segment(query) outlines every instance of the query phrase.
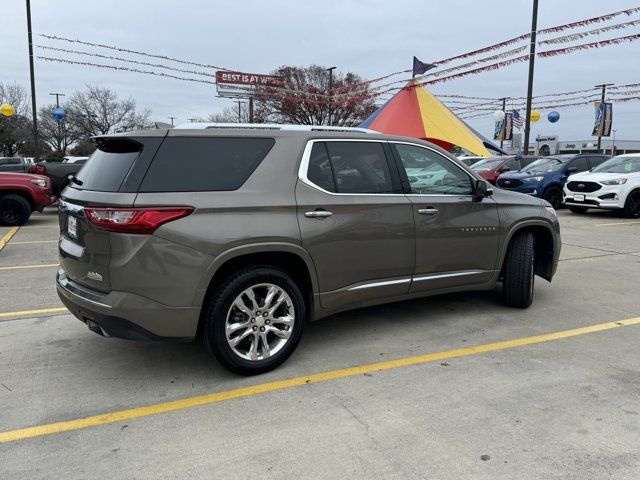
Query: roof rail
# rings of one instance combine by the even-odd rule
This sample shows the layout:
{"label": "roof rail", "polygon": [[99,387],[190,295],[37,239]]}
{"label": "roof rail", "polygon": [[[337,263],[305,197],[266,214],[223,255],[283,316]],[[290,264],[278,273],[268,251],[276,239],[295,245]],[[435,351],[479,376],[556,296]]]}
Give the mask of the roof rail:
{"label": "roof rail", "polygon": [[240,129],[255,130],[276,130],[299,131],[323,131],[346,132],[373,133],[380,133],[370,129],[355,127],[341,127],[314,125],[271,124],[220,123],[193,122],[176,125],[173,130],[188,129],[232,129],[236,130]]}

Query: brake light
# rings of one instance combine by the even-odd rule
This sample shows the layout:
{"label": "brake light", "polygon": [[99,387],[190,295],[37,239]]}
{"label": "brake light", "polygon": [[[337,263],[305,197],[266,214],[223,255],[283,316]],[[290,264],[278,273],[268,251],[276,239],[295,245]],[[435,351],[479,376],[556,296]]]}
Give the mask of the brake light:
{"label": "brake light", "polygon": [[194,207],[159,207],[155,208],[85,208],[85,212],[88,219],[96,228],[108,231],[139,234],[151,234],[163,224],[188,216],[194,211]]}

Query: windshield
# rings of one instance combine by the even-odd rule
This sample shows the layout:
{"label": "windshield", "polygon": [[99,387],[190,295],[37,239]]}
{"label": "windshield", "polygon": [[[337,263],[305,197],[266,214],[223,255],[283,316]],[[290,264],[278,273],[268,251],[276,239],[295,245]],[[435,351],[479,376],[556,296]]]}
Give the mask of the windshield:
{"label": "windshield", "polygon": [[595,172],[616,173],[636,173],[640,172],[640,157],[636,156],[619,156],[608,160],[591,171]]}
{"label": "windshield", "polygon": [[541,173],[555,171],[559,170],[569,159],[561,158],[548,157],[537,160],[533,162],[521,170],[522,171],[530,172],[535,173]]}
{"label": "windshield", "polygon": [[504,163],[505,159],[501,158],[488,158],[479,161],[471,166],[471,169],[475,171],[487,171],[495,169],[503,163]]}

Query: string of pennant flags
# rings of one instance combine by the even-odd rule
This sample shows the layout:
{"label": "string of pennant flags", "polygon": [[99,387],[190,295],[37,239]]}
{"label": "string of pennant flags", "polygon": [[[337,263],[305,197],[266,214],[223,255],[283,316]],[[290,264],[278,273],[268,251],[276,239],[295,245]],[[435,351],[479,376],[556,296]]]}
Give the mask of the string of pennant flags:
{"label": "string of pennant flags", "polygon": [[[416,68],[403,70],[372,79],[329,90],[318,91],[317,87],[302,85],[269,86],[261,89],[260,93],[292,101],[324,105],[339,105],[383,96],[402,89],[407,81],[415,77],[414,86],[432,85],[488,71],[501,69],[511,65],[527,61],[530,55],[522,53],[528,48],[524,45],[447,68],[416,75]],[[179,75],[151,70],[41,55],[36,57],[43,61],[129,72],[204,84],[215,84],[215,74],[201,70],[193,70],[128,58],[97,53],[42,45],[34,45],[39,49],[133,64],[175,72]],[[54,42],[74,43],[95,48],[100,48],[208,69],[233,71],[229,68],[115,46],[41,33],[36,35]],[[636,34],[539,52],[537,56],[544,58],[612,45],[639,40],[640,34]],[[550,45],[567,43],[609,31],[625,29],[640,25],[640,19],[539,41],[539,44]],[[554,33],[607,21],[622,15],[630,16],[640,11],[640,6],[540,30],[539,35]],[[530,37],[528,33],[486,47],[440,60],[432,64],[417,63],[430,69],[463,59],[472,57],[513,45]],[[412,77],[379,84],[384,80],[399,74],[413,72]],[[200,76],[205,78],[187,77],[181,74]],[[478,97],[478,99],[491,100],[487,98]]]}

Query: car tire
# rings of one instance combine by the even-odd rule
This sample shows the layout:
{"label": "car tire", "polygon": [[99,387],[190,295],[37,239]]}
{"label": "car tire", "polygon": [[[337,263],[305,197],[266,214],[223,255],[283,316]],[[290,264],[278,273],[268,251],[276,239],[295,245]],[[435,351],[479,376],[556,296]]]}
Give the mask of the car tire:
{"label": "car tire", "polygon": [[533,300],[534,276],[534,238],[532,233],[524,232],[515,236],[509,244],[504,263],[503,274],[503,299],[506,304],[513,307],[522,308],[526,308],[530,306]]}
{"label": "car tire", "polygon": [[[254,375],[267,372],[279,366],[292,354],[300,341],[306,318],[306,311],[302,293],[292,278],[285,271],[269,266],[257,266],[244,269],[233,274],[216,289],[207,307],[203,332],[203,340],[207,349],[224,367],[233,372],[244,375]],[[285,292],[284,299],[273,315],[267,316],[267,312],[280,298],[281,292]],[[270,287],[280,290],[272,298],[270,305],[265,305]],[[289,317],[293,317],[292,325],[287,325],[282,321]],[[255,358],[246,358],[252,355],[255,341],[256,348]],[[231,344],[243,337],[237,345]],[[237,308],[237,304],[243,307],[243,311]],[[281,338],[280,334],[287,335],[286,339]],[[274,333],[277,329],[281,330],[278,335]],[[248,297],[249,289],[253,293]],[[237,326],[246,324],[246,328]]]}
{"label": "car tire", "polygon": [[583,214],[587,212],[588,208],[586,207],[579,207],[569,206],[569,210],[573,213],[579,214]]}
{"label": "car tire", "polygon": [[551,204],[554,209],[559,209],[562,205],[562,192],[560,188],[556,186],[548,186],[543,193],[542,198]]}
{"label": "car tire", "polygon": [[0,224],[11,226],[20,226],[27,222],[31,215],[32,211],[30,204],[25,198],[19,195],[12,194],[8,194],[0,197]]}
{"label": "car tire", "polygon": [[629,193],[625,202],[624,211],[625,215],[630,218],[640,218],[640,190],[636,190]]}

